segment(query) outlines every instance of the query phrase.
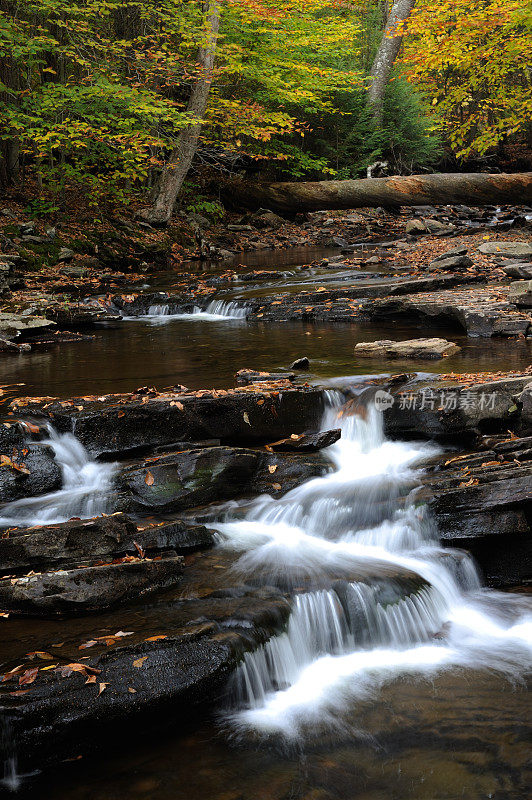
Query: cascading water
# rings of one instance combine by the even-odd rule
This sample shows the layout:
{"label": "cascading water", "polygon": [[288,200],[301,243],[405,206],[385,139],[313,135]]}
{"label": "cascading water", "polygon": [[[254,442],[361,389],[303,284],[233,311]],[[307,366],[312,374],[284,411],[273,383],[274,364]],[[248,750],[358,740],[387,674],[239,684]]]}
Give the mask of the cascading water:
{"label": "cascading water", "polygon": [[266,495],[254,501],[245,519],[230,518],[217,526],[223,545],[242,552],[236,566],[250,583],[265,583],[296,591],[287,630],[244,658],[235,678],[235,707],[228,716],[235,727],[292,738],[315,734],[320,726],[339,724],[347,706],[377,690],[385,682],[405,674],[429,674],[456,666],[497,669],[513,677],[519,676],[531,658],[532,617],[522,598],[481,589],[474,564],[466,553],[440,548],[435,527],[425,509],[415,506],[416,465],[435,451],[433,445],[386,441],[379,411],[369,406],[366,419],[356,415],[342,415],[340,393],[328,392],[324,428],[342,427],[342,438],[328,450],[336,471],[309,481],[276,501]]}
{"label": "cascading water", "polygon": [[196,305],[190,313],[174,313],[170,304],[158,304],[149,306],[148,311],[139,317],[125,317],[129,320],[134,320],[139,319],[148,321],[152,324],[164,324],[174,320],[197,321],[220,321],[245,320],[249,310],[247,306],[240,306],[237,302],[233,301],[212,300],[204,309]]}
{"label": "cascading water", "polygon": [[72,517],[89,518],[102,514],[109,510],[115,464],[93,462],[80,441],[71,433],[59,434],[53,427],[48,426],[48,438],[41,442],[42,446],[50,446],[54,453],[54,459],[61,469],[62,477],[62,486],[60,490],[36,497],[25,498],[6,504],[0,511],[0,527],[43,525],[66,521]]}

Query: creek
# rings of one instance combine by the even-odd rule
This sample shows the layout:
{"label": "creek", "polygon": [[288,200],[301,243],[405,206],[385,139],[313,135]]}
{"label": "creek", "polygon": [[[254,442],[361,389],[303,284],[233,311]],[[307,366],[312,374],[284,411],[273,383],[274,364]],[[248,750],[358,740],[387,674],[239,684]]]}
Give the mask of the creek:
{"label": "creek", "polygon": [[[245,657],[212,716],[176,725],[174,730],[146,740],[140,727],[134,742],[90,760],[66,764],[52,774],[23,780],[19,794],[79,800],[131,797],[159,800],[370,800],[456,800],[462,797],[526,800],[524,761],[526,710],[524,680],[531,656],[532,618],[526,595],[487,591],[468,553],[441,548],[434,522],[416,499],[416,478],[423,462],[439,451],[432,443],[391,441],[384,436],[379,412],[369,407],[367,417],[341,415],[344,397],[339,390],[325,389],[328,403],[322,429],[341,427],[343,437],[326,451],[334,469],[275,500],[267,496],[229,504],[217,516],[218,545],[192,568],[184,594],[197,592],[211,564],[254,586],[275,586],[292,596],[292,612],[285,630]],[[311,359],[312,381],[356,387],[357,375],[383,372],[382,362],[354,364],[353,344],[391,335],[374,327],[319,325],[249,325],[225,302],[204,312],[170,317],[163,308],[151,308],[148,318],[124,323],[121,329],[99,332],[94,340],[2,361],[4,382],[26,382],[25,393],[67,395],[129,390],[143,384],[183,383],[191,387],[231,385],[239,368],[278,370],[303,354]],[[60,435],[49,429],[47,442],[63,472],[63,489],[43,497],[11,503],[2,510],[1,524],[46,524],[75,516],[88,517],[107,510],[114,465],[94,463],[71,433]],[[464,349],[444,363],[446,372],[519,368],[530,361],[529,342],[484,341],[453,337]],[[93,617],[67,621],[15,621],[5,646],[14,654],[58,638],[77,642],[95,625]],[[150,606],[101,616],[97,626],[150,627]],[[440,362],[410,362],[409,370],[444,371]],[[394,339],[420,334],[414,326],[394,326]],[[213,585],[224,586],[225,576],[217,574]]]}

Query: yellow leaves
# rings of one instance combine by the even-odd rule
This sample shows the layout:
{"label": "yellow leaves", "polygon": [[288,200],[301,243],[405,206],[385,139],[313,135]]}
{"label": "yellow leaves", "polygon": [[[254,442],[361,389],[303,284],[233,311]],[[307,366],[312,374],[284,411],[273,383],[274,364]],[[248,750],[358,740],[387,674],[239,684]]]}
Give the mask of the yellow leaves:
{"label": "yellow leaves", "polygon": [[249,425],[251,425],[251,424],[248,413],[244,411],[243,416],[244,422]]}
{"label": "yellow leaves", "polygon": [[270,474],[274,474],[276,471],[278,467],[277,465],[269,465],[268,468],[268,472],[269,470]]}
{"label": "yellow leaves", "polygon": [[143,656],[133,661],[133,666],[136,668],[141,668],[145,662],[148,658],[148,656]]}

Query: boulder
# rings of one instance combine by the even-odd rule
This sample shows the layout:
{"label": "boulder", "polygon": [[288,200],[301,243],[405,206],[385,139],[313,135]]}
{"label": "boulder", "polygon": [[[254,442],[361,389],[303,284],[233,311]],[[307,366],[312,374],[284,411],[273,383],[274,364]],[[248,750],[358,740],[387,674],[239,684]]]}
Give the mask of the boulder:
{"label": "boulder", "polygon": [[291,364],[291,369],[304,370],[310,368],[310,360],[306,357],[302,357],[296,360]]}
{"label": "boulder", "polygon": [[454,343],[440,338],[430,338],[426,339],[416,339],[400,341],[386,340],[371,342],[363,342],[356,344],[354,352],[356,356],[367,358],[388,358],[441,359],[455,354],[462,349]]}
{"label": "boulder", "polygon": [[151,593],[169,588],[179,582],[183,566],[183,558],[170,551],[168,555],[155,560],[129,557],[120,563],[111,563],[51,572],[36,573],[16,578],[7,577],[0,579],[0,607],[11,612],[35,615],[44,615],[75,612],[100,611],[125,602],[132,602]]}
{"label": "boulder", "polygon": [[489,241],[491,242],[486,242],[479,246],[479,252],[490,255],[511,256],[528,258],[532,258],[532,244],[525,242],[517,242]]}
{"label": "boulder", "polygon": [[250,223],[259,229],[266,228],[277,230],[287,223],[282,217],[267,209],[259,209],[257,212],[249,217]]}
{"label": "boulder", "polygon": [[[273,447],[268,446],[266,451],[226,447],[213,447],[205,449],[195,449],[166,455],[156,459],[146,459],[141,465],[127,467],[122,471],[119,483],[121,494],[120,507],[127,510],[152,509],[159,511],[177,511],[214,502],[226,501],[238,497],[265,493],[284,493],[313,477],[326,473],[330,468],[330,463],[325,457],[317,456],[302,457],[283,453],[273,453]],[[339,431],[307,435],[307,448],[301,446],[301,452],[312,453],[338,439]],[[144,535],[135,540],[144,548]],[[291,449],[278,442],[280,449]],[[153,529],[147,536],[153,536],[157,532]]]}
{"label": "boulder", "polygon": [[58,254],[58,261],[62,262],[66,262],[72,260],[75,255],[74,251],[69,248],[65,247],[61,247]]}
{"label": "boulder", "polygon": [[150,508],[160,510],[178,510],[206,504],[216,500],[224,500],[237,496],[248,484],[258,468],[260,457],[258,452],[243,449],[226,447],[214,447],[203,449],[195,449],[168,455],[146,461],[142,467],[129,467],[122,471],[119,485],[127,497],[126,508]]}
{"label": "boulder", "polygon": [[527,263],[517,263],[509,265],[502,267],[505,274],[511,277],[528,280],[532,280],[532,262]]}
{"label": "boulder", "polygon": [[410,220],[406,223],[405,230],[406,234],[413,235],[420,235],[429,233],[434,234],[442,233],[452,230],[453,226],[446,224],[434,219],[414,219]]}
{"label": "boulder", "polygon": [[52,448],[37,442],[30,442],[20,426],[14,423],[5,423],[0,425],[0,500],[4,503],[27,497],[39,495],[54,491],[60,488],[62,484],[61,470],[54,460],[54,454]]}

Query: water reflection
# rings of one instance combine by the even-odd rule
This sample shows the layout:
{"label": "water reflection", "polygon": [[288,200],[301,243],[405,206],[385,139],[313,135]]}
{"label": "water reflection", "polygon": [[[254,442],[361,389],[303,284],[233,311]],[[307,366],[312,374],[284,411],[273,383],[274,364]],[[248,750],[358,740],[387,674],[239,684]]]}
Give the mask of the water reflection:
{"label": "water reflection", "polygon": [[285,369],[298,357],[307,356],[311,363],[311,374],[324,378],[347,375],[409,371],[442,372],[470,372],[521,369],[532,362],[532,341],[470,339],[462,335],[431,329],[430,335],[449,338],[461,345],[462,351],[453,357],[438,361],[387,361],[366,359],[356,361],[353,351],[357,342],[388,338],[403,339],[428,335],[424,326],[394,324],[392,331],[389,326],[285,323],[281,325],[251,324],[228,320],[218,323],[199,319],[188,321],[175,320],[163,326],[153,326],[146,322],[125,323],[120,329],[98,331],[93,340],[62,345],[50,350],[36,350],[30,354],[1,356],[0,365],[0,383],[25,383],[22,394],[66,396],[127,391],[148,384],[161,388],[180,382],[190,388],[213,387],[221,388],[234,385],[234,374],[243,367],[274,371]]}

